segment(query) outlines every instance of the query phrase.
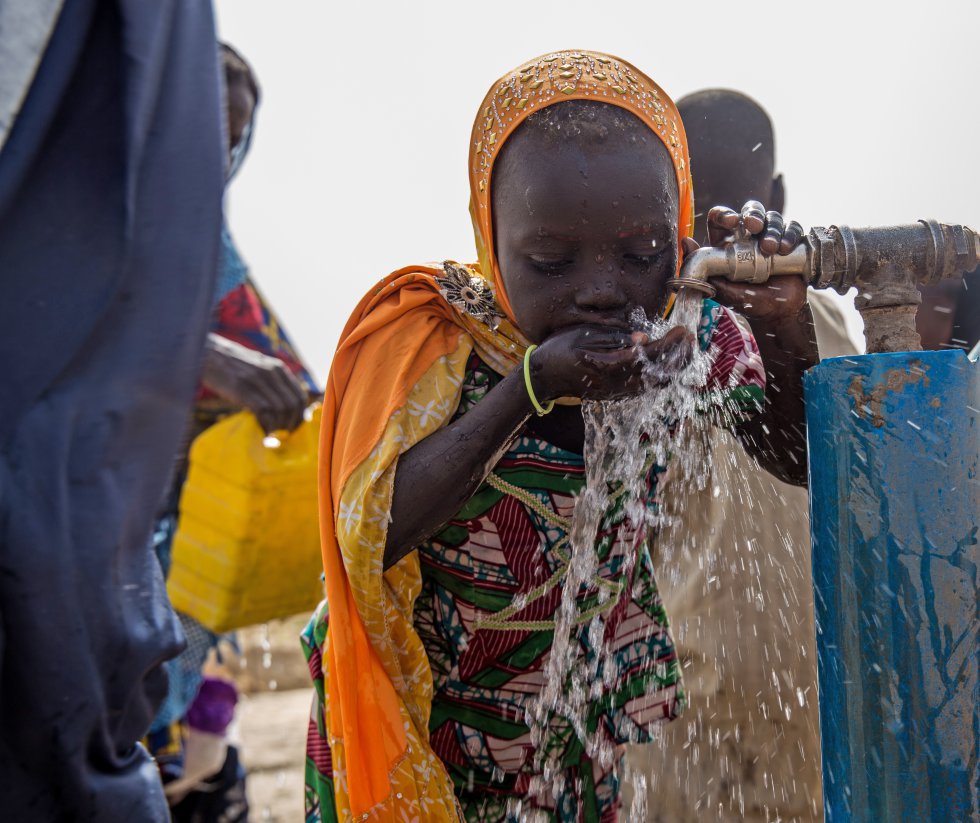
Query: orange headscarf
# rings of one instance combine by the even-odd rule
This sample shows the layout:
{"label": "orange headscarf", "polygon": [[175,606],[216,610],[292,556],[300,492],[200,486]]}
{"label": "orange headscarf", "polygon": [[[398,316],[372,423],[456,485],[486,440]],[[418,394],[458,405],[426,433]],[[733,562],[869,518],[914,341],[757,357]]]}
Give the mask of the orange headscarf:
{"label": "orange headscarf", "polygon": [[[420,266],[400,270],[381,281],[358,305],[344,330],[329,375],[322,415],[320,467],[320,515],[322,550],[330,618],[324,653],[329,737],[345,780],[336,800],[357,819],[387,819],[399,803],[426,810],[426,820],[455,820],[457,814],[448,777],[443,770],[433,776],[427,728],[432,686],[421,643],[412,627],[412,608],[421,578],[414,552],[382,574],[385,527],[369,516],[369,506],[390,504],[396,457],[451,418],[467,353],[474,349],[502,374],[518,366],[527,344],[516,327],[494,254],[490,191],[494,159],[511,133],[533,112],[570,99],[598,100],[633,112],[661,139],[673,159],[679,194],[679,236],[689,236],[694,215],[686,136],[674,103],[653,81],[623,60],[590,51],[560,51],[532,60],[495,83],[480,108],[474,127],[469,159],[472,215],[480,264],[468,268]],[[446,277],[451,271],[459,282],[461,270],[477,287],[488,281],[504,317],[492,322],[470,310]],[[422,407],[427,428],[393,429],[408,405]],[[413,775],[427,774],[424,784]]]}
{"label": "orange headscarf", "polygon": [[[694,216],[693,189],[686,136],[681,118],[672,100],[653,80],[622,59],[591,51],[560,51],[533,59],[506,75],[491,87],[481,105],[472,129],[469,157],[470,205],[479,257],[484,275],[495,282],[497,303],[513,322],[513,312],[501,279],[493,245],[493,227],[490,190],[494,163],[503,145],[516,128],[534,112],[565,100],[590,100],[611,104],[630,111],[648,126],[667,148],[675,169],[679,198],[678,241],[692,235]],[[681,257],[678,253],[678,270]]]}

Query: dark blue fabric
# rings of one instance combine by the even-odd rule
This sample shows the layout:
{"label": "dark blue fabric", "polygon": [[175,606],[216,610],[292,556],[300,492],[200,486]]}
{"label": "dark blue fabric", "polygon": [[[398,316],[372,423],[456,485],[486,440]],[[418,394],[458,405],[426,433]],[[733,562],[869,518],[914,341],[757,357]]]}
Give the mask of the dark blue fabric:
{"label": "dark blue fabric", "polygon": [[156,767],[137,742],[147,729],[167,686],[159,664],[179,651],[183,641],[166,597],[160,566],[147,546],[152,521],[170,479],[173,457],[191,406],[218,265],[224,154],[218,68],[212,9],[204,0],[67,0],[30,92],[0,156],[0,274],[2,280],[0,356],[0,642],[0,819],[15,821],[169,821]]}
{"label": "dark blue fabric", "polygon": [[[182,719],[196,696],[203,679],[203,666],[211,649],[216,648],[221,636],[210,631],[194,618],[178,612],[177,616],[187,645],[181,653],[164,664],[168,681],[167,693],[150,725],[149,731],[151,754],[153,750],[153,738],[174,723]],[[160,564],[164,578],[168,578],[172,559],[172,546],[178,523],[179,513],[179,493],[186,478],[180,477],[169,497],[167,509],[156,521],[151,539],[151,547]]]}
{"label": "dark blue fabric", "polygon": [[[0,156],[0,267],[5,292],[0,303],[0,353],[4,389],[0,394],[0,445],[7,440],[17,419],[66,365],[106,312],[122,277],[122,224],[109,208],[88,208],[97,195],[121,208],[123,132],[120,107],[107,99],[110,93],[122,94],[121,66],[115,65],[107,72],[105,92],[66,108],[64,99],[79,93],[79,84],[72,81],[86,48],[103,48],[103,44],[87,46],[88,35],[99,4],[96,0],[78,0],[65,5],[31,89]],[[80,133],[82,118],[91,119],[94,130],[89,135]],[[77,256],[72,265],[65,265],[68,244]],[[44,277],[28,276],[38,270],[45,271]],[[100,150],[95,137],[109,144]]]}

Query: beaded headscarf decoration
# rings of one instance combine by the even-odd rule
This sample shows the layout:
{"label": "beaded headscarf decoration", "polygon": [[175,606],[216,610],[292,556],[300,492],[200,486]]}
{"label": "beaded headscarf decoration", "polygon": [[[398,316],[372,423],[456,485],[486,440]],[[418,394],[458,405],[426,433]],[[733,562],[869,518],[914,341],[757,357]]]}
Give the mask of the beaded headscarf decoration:
{"label": "beaded headscarf decoration", "polygon": [[493,246],[493,227],[490,190],[494,163],[504,143],[519,125],[534,112],[565,100],[593,100],[621,107],[634,114],[648,126],[668,150],[676,173],[679,198],[678,243],[693,232],[693,192],[686,135],[674,102],[656,83],[625,60],[598,52],[569,50],[555,52],[533,59],[504,76],[491,87],[479,109],[472,131],[469,156],[470,206],[482,274],[495,283],[496,302],[512,322],[514,316],[501,279]]}

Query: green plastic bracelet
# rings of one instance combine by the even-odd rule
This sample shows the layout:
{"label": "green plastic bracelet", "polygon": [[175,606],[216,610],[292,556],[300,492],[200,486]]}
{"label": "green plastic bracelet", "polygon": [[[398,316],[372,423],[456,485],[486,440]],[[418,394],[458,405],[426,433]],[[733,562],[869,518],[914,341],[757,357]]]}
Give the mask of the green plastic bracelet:
{"label": "green plastic bracelet", "polygon": [[537,349],[537,345],[532,345],[527,348],[524,358],[523,368],[525,384],[528,395],[538,416],[543,416],[549,413],[553,410],[555,404],[554,400],[548,402],[546,406],[542,406],[536,397],[532,387],[529,369],[531,354]]}

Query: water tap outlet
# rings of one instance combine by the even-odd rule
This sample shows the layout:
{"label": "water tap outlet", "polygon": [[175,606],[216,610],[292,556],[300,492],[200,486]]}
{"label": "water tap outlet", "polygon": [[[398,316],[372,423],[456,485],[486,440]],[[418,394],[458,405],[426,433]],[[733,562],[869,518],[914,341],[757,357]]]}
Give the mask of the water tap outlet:
{"label": "water tap outlet", "polygon": [[712,297],[715,291],[707,280],[720,275],[734,282],[759,284],[777,275],[799,275],[815,288],[832,288],[843,295],[853,286],[859,291],[854,303],[864,318],[868,353],[917,350],[922,346],[915,328],[915,313],[920,300],[918,284],[930,284],[974,270],[980,262],[980,235],[966,226],[941,224],[934,220],[921,220],[914,224],[853,229],[847,226],[814,227],[790,254],[765,257],[759,252],[757,240],[743,230],[735,233],[734,241],[720,247],[703,247],[687,256],[677,278],[670,282],[673,289],[694,288]]}

